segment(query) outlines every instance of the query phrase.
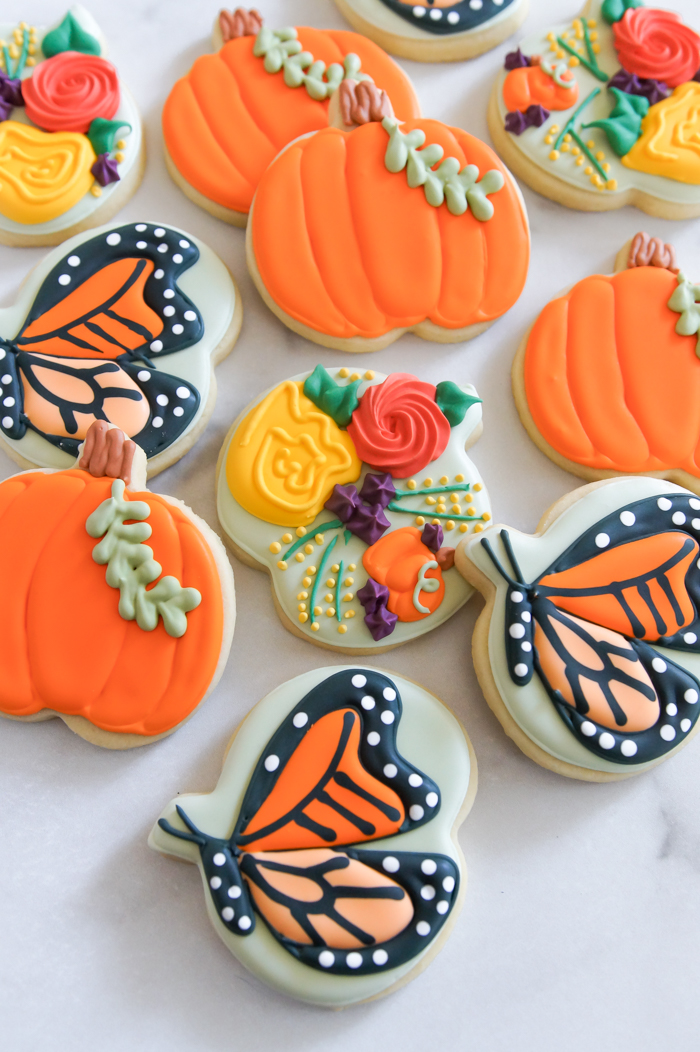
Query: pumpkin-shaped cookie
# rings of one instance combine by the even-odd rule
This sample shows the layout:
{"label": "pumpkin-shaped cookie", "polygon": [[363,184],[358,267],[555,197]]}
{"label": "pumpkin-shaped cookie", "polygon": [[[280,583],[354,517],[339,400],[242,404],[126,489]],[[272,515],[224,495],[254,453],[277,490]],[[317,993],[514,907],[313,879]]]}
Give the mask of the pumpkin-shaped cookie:
{"label": "pumpkin-shaped cookie", "polygon": [[[437,342],[459,342],[479,334],[513,305],[523,289],[529,261],[529,228],[524,204],[515,182],[491,148],[468,133],[433,120],[398,121],[393,117],[358,108],[349,125],[340,111],[339,127],[333,126],[294,142],[272,162],[258,186],[247,234],[249,270],[267,305],[294,331],[318,343],[340,350],[365,351],[381,349],[409,330]],[[343,94],[362,91],[347,81],[337,95],[339,111]]]}
{"label": "pumpkin-shaped cookie", "polygon": [[79,232],[108,221],[128,200],[140,183],[145,165],[141,119],[132,97],[120,81],[114,65],[105,58],[106,43],[92,16],[80,5],[74,5],[58,24],[49,28],[0,21],[0,123],[0,243],[12,245],[53,245]]}
{"label": "pumpkin-shaped cookie", "polygon": [[180,501],[145,491],[145,455],[119,430],[101,421],[92,425],[76,466],[63,471],[28,471],[0,482],[0,577],[4,596],[0,610],[0,715],[29,722],[59,717],[82,737],[111,749],[139,746],[169,734],[188,718],[216,683],[228,657],[235,616],[233,578],[224,550],[215,534]]}
{"label": "pumpkin-shaped cookie", "polygon": [[396,112],[406,118],[417,116],[421,111],[410,81],[394,61],[372,42],[355,33],[302,27],[274,30],[265,26],[257,12],[238,9],[232,13],[222,10],[215,24],[214,39],[216,53],[199,57],[187,75],[175,84],[163,109],[163,130],[168,168],[175,181],[193,201],[219,218],[239,226],[245,226],[253,196],[261,176],[280,149],[297,137],[328,126],[329,97],[344,77],[370,78],[392,98]]}
{"label": "pumpkin-shaped cookie", "polygon": [[618,254],[618,270],[613,276],[595,275],[583,279],[545,307],[520,347],[513,366],[514,391],[521,418],[536,444],[559,465],[589,480],[619,474],[647,474],[669,479],[700,493],[700,364],[698,338],[700,326],[700,289],[678,271],[673,249],[641,232]]}

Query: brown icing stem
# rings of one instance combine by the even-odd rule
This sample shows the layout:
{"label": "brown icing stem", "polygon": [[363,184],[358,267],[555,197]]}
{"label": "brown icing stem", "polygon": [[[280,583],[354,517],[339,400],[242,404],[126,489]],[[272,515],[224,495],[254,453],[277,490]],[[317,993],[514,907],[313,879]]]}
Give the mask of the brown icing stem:
{"label": "brown icing stem", "polygon": [[632,238],[627,264],[628,269],[643,266],[652,266],[667,269],[674,274],[678,274],[679,268],[677,264],[675,250],[672,245],[663,243],[660,238],[651,238],[646,232],[640,231]]}
{"label": "brown icing stem", "polygon": [[438,550],[435,556],[438,565],[442,571],[447,571],[453,567],[455,558],[455,549],[450,547],[443,547]]}
{"label": "brown icing stem", "polygon": [[386,117],[393,117],[393,108],[386,91],[380,89],[371,81],[357,81],[350,79],[344,79],[338,89],[338,100],[343,123],[347,126],[356,125],[362,125],[372,122],[380,122]]}
{"label": "brown icing stem", "polygon": [[256,36],[262,27],[263,19],[257,9],[247,9],[240,7],[230,12],[224,9],[219,12],[219,25],[224,43],[230,40],[250,35]]}
{"label": "brown icing stem", "polygon": [[131,475],[136,446],[119,428],[112,427],[105,421],[100,420],[93,422],[87,432],[79,465],[81,469],[89,471],[94,477],[104,477],[121,478],[128,486],[131,481]]}

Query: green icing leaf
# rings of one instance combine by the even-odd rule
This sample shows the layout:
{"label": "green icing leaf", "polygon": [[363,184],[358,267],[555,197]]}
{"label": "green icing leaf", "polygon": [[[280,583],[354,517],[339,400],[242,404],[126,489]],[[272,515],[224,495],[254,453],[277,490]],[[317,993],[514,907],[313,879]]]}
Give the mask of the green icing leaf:
{"label": "green icing leaf", "polygon": [[356,392],[361,380],[354,381],[346,386],[342,386],[336,383],[322,365],[317,365],[312,374],[306,379],[303,389],[305,395],[323,412],[330,416],[340,428],[347,427],[359,402]]}
{"label": "green icing leaf", "polygon": [[372,79],[360,71],[361,61],[357,55],[351,53],[345,56],[343,64],[333,63],[327,67],[323,61],[314,59],[310,52],[304,51],[297,37],[297,30],[290,26],[275,31],[264,26],[257,35],[252,53],[257,57],[264,57],[264,68],[270,75],[284,70],[284,83],[291,88],[305,87],[308,94],[313,100],[322,101],[330,97],[345,77],[359,81]]}
{"label": "green icing leaf", "polygon": [[604,0],[601,10],[601,13],[606,22],[613,24],[621,20],[627,10],[645,6],[642,0]]}
{"label": "green icing leaf", "polygon": [[700,286],[693,284],[680,272],[677,276],[678,285],[668,302],[668,307],[673,311],[681,315],[675,327],[675,331],[680,335],[687,336],[698,335],[698,342],[696,348],[696,353],[700,358]]}
{"label": "green icing leaf", "polygon": [[605,133],[611,146],[618,156],[623,156],[628,153],[637,141],[641,134],[642,120],[649,110],[649,100],[643,96],[628,94],[614,87],[609,88],[616,99],[616,103],[609,117],[582,125],[583,128],[600,127]]}
{"label": "green icing leaf", "polygon": [[73,51],[100,56],[101,48],[99,41],[84,29],[70,10],[58,26],[45,35],[41,45],[44,55],[49,58],[66,51]]}
{"label": "green icing leaf", "polygon": [[441,161],[445,151],[436,143],[419,150],[425,142],[425,133],[419,128],[404,134],[394,118],[386,117],[381,124],[390,137],[385,156],[385,166],[391,173],[398,173],[406,168],[408,185],[412,188],[423,187],[427,202],[437,208],[445,201],[450,212],[455,215],[463,215],[470,207],[476,219],[483,222],[491,219],[494,213],[494,206],[488,199],[488,195],[498,192],[504,186],[504,178],[499,170],[490,170],[479,181],[479,168],[475,165],[467,165],[460,171],[458,159],[449,156],[434,170],[434,165]]}
{"label": "green icing leaf", "polygon": [[166,631],[171,637],[180,638],[187,630],[187,613],[200,605],[201,593],[193,588],[183,588],[175,577],[165,575],[151,590],[145,588],[160,576],[163,567],[153,559],[153,550],[143,542],[151,536],[152,530],[149,524],[143,521],[150,515],[150,506],[144,501],[124,500],[125,483],[117,478],[112,484],[111,497],[102,502],[86,520],[86,530],[91,537],[103,539],[93,548],[93,560],[100,565],[107,565],[106,579],[108,586],[120,590],[119,613],[124,620],[135,620],[142,630],[154,631],[161,616]]}
{"label": "green icing leaf", "polygon": [[474,404],[483,402],[478,396],[465,393],[458,385],[451,381],[445,381],[437,384],[436,389],[436,402],[452,427],[456,426],[462,422],[469,408]]}
{"label": "green icing leaf", "polygon": [[126,128],[131,133],[131,125],[123,121],[109,120],[98,117],[91,121],[87,135],[97,156],[112,152],[119,129]]}

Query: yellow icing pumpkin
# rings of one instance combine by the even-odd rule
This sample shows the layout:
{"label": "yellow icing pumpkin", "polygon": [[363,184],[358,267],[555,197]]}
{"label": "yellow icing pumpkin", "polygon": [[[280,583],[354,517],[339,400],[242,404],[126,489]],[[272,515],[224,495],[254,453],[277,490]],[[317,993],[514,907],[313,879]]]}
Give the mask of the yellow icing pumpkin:
{"label": "yellow icing pumpkin", "polygon": [[688,82],[677,87],[671,96],[651,107],[642,124],[642,135],[634,146],[622,159],[622,164],[629,168],[695,185],[700,185],[700,82]]}
{"label": "yellow icing pumpkin", "polygon": [[284,526],[308,525],[318,515],[336,484],[343,484],[357,480],[362,466],[350,436],[338,427],[330,416],[320,411],[303,393],[303,383],[287,380],[277,387],[245,417],[234,434],[227,456],[227,481],[233,497],[246,510],[263,521]]}
{"label": "yellow icing pumpkin", "polygon": [[65,213],[89,191],[94,180],[90,170],[97,158],[88,138],[79,132],[46,132],[23,123],[9,120],[0,123],[0,213],[12,220],[27,225],[47,222]]}

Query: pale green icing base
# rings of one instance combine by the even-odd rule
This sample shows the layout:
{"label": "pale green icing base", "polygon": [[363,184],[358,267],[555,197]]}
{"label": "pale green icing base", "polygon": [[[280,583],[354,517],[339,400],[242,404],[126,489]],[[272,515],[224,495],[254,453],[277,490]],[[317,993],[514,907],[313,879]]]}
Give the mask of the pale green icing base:
{"label": "pale green icing base", "polygon": [[490,29],[511,18],[524,4],[526,0],[517,0],[506,9],[478,27],[458,33],[452,33],[442,36],[427,31],[401,18],[378,0],[344,0],[361,17],[381,30],[413,41],[445,43],[459,41],[477,33],[481,33],[486,27]]}
{"label": "pale green icing base", "polygon": [[[442,796],[440,811],[433,821],[408,833],[371,842],[373,848],[443,853],[453,859],[464,877],[461,853],[450,835],[476,772],[470,756],[467,740],[458,721],[436,697],[417,684],[385,670],[376,670],[392,677],[403,701],[403,713],[397,732],[397,751],[438,783]],[[338,1009],[381,994],[415,968],[430,949],[402,966],[369,976],[343,977],[319,972],[295,960],[279,944],[258,917],[254,933],[244,938],[230,933],[216,915],[197,847],[168,835],[156,824],[149,835],[149,847],[199,865],[209,915],[217,933],[236,958],[260,979],[286,995],[311,1003]],[[210,835],[228,837],[231,833],[253,770],[274,731],[293,708],[310,690],[330,675],[354,666],[337,666],[312,670],[283,684],[257,704],[239,728],[227,754],[217,786],[210,794],[178,795],[159,816],[179,824],[175,811],[176,804],[183,808],[197,826]]]}
{"label": "pale green icing base", "polygon": [[[319,631],[311,632],[310,621],[303,624],[298,621],[298,593],[304,589],[302,582],[306,565],[318,565],[325,546],[319,547],[300,564],[292,556],[285,571],[278,570],[277,563],[290,545],[283,545],[280,553],[272,554],[268,547],[288,532],[297,540],[294,530],[264,522],[243,509],[232,496],[226,478],[226,460],[234,428],[222,451],[217,487],[217,511],[222,526],[233,542],[270,571],[275,592],[284,613],[304,635],[334,647],[372,649],[399,645],[425,634],[449,619],[473,594],[473,589],[454,568],[444,573],[445,591],[443,601],[434,613],[422,620],[411,622],[398,622],[392,634],[375,642],[364,622],[364,609],[356,597],[357,590],[365,586],[368,576],[362,565],[362,557],[368,546],[353,535],[344,543],[342,530],[337,532],[338,538],[328,565],[343,562],[345,567],[344,578],[349,571],[354,580],[353,586],[341,588],[342,595],[351,590],[355,597],[352,602],[342,603],[342,611],[354,610],[355,617],[341,620],[348,629],[345,634],[339,634],[336,617],[318,616]],[[465,482],[483,484],[479,473],[465,451],[465,446],[481,426],[482,406],[476,402],[468,410],[462,423],[452,429],[448,444],[442,455],[415,474],[418,489],[425,477],[432,477],[434,484],[445,474],[452,483],[456,474],[463,474]],[[428,523],[434,516],[422,497],[402,499],[402,505],[411,507],[413,514],[398,513],[386,508],[385,513],[393,529],[415,525],[415,516],[422,515]],[[473,494],[474,519],[491,510],[487,491],[483,488]],[[459,522],[452,531],[445,531],[445,520],[441,520],[444,532],[443,546],[455,547],[465,535],[459,532]],[[314,528],[337,517],[325,509],[307,530],[309,541],[313,542]],[[274,389],[270,388],[244,409],[235,426]],[[382,382],[387,375],[375,371],[375,378],[357,388],[360,398],[368,386]],[[360,490],[365,474],[379,470],[363,465],[362,474],[355,484]],[[302,382],[310,373],[306,372],[290,378]],[[404,489],[404,480],[393,479],[397,489]],[[337,369],[330,369],[331,376],[341,384]],[[355,572],[346,570],[349,563],[356,564]],[[330,590],[321,585],[319,596]],[[475,394],[474,389],[467,385],[463,389]]]}
{"label": "pale green icing base", "polygon": [[[592,771],[628,775],[646,770],[658,761],[642,764],[617,764],[597,756],[582,745],[560,718],[536,673],[525,687],[514,684],[509,674],[505,651],[505,603],[508,587],[477,538],[470,538],[464,549],[465,554],[496,586],[496,597],[489,628],[489,659],[498,691],[509,713],[521,729],[542,749],[557,759]],[[687,493],[682,487],[650,477],[623,477],[589,492],[557,518],[542,536],[526,535],[508,527],[508,532],[524,577],[528,582],[537,579],[579,536],[602,518],[633,501],[669,493]],[[657,648],[659,652],[700,678],[700,655]],[[498,525],[485,533],[499,558],[504,558],[503,550],[495,535],[504,527]]]}
{"label": "pale green icing base", "polygon": [[[557,161],[548,160],[553,147],[543,142],[551,126],[557,124],[561,130],[576,109],[572,107],[564,111],[553,111],[547,121],[539,128],[530,127],[520,135],[510,134],[510,142],[530,160],[539,165],[551,176],[581,190],[612,198],[619,197],[633,188],[664,201],[690,205],[700,204],[700,187],[626,168],[613,150],[601,128],[589,128],[580,133],[586,142],[595,141],[594,154],[601,150],[605,153],[604,163],[610,163],[608,178],[617,181],[617,190],[597,190],[584,173],[589,161],[577,168],[572,153],[562,153]],[[580,64],[573,70],[579,86],[578,106],[595,87],[601,89],[600,93],[585,109],[576,123],[577,130],[581,124],[608,117],[614,101],[604,82],[599,80]],[[613,29],[601,16],[601,0],[592,0],[586,7],[586,17],[596,19],[600,51],[597,56],[599,67],[611,77],[621,68],[613,43]],[[518,45],[526,56],[553,54],[546,36],[550,31],[558,35],[572,27],[573,17],[568,22],[545,28],[539,33],[524,38]],[[508,71],[504,69],[499,72],[497,97],[499,114],[503,123],[508,111],[503,100],[502,88]]]}
{"label": "pale green icing base", "polygon": [[[226,266],[209,247],[186,231],[165,223],[170,228],[178,231],[199,248],[200,259],[177,279],[177,283],[182,292],[192,300],[200,311],[204,325],[203,339],[193,346],[155,359],[156,368],[188,382],[198,390],[201,399],[198,411],[178,442],[196,427],[206,406],[212,383],[211,356],[231,324],[236,304],[236,289]],[[111,230],[128,224],[113,222],[108,225],[92,229],[77,235],[51,250],[28,276],[14,305],[0,310],[0,336],[11,342],[19,331],[45,278],[57,263],[83,243]],[[54,446],[41,436],[29,429],[21,440],[11,440],[3,435],[3,442],[13,447],[21,457],[38,467],[61,469],[73,467],[75,458]]]}

